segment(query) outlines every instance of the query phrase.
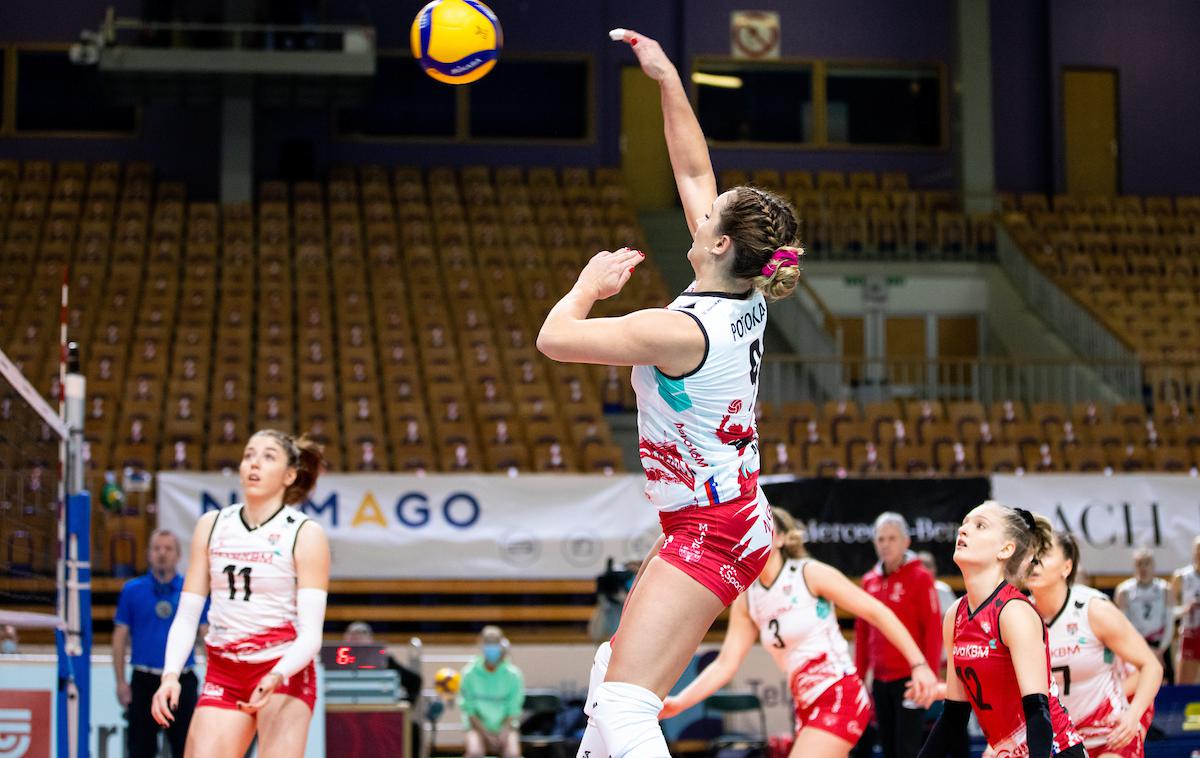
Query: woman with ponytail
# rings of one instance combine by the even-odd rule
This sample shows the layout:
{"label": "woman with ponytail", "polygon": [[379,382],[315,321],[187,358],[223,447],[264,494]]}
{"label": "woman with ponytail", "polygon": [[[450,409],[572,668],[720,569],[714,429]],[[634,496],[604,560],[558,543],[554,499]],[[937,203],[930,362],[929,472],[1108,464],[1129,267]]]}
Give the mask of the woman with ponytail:
{"label": "woman with ponytail", "polygon": [[650,560],[638,586],[629,596],[614,640],[607,676],[589,705],[608,752],[615,758],[661,758],[669,753],[657,719],[664,697],[681,674],[713,621],[758,576],[770,551],[771,529],[767,503],[758,486],[759,452],[754,422],[768,301],[789,295],[799,280],[799,225],[794,209],[781,196],[753,187],[735,187],[719,195],[706,142],[678,73],[656,41],[628,30],[613,30],[611,38],[629,45],[645,73],[659,84],[667,146],[692,242],[686,254],[695,282],[666,307],[639,310],[619,318],[588,318],[595,303],[619,293],[645,256],[629,248],[597,253],[580,273],[574,286],[548,313],[537,340],[539,351],[561,362],[633,366],[632,383],[637,397],[640,457],[647,477],[645,496],[657,510],[666,539],[659,555]]}
{"label": "woman with ponytail", "polygon": [[938,680],[917,644],[894,612],[831,566],[807,557],[802,532],[788,513],[775,506],[772,548],[761,576],[733,603],[726,635],[717,658],[679,694],[666,698],[662,718],[668,718],[697,704],[730,681],[757,638],[787,676],[795,709],[797,732],[790,756],[846,756],[855,745],[872,716],[871,700],[855,668],[854,659],[837,623],[836,606],[875,626],[911,663],[910,696],[924,707],[932,701]]}
{"label": "woman with ponytail", "polygon": [[186,757],[242,758],[257,732],[260,754],[296,758],[303,755],[316,694],[314,658],[320,648],[329,577],[330,551],[325,532],[296,507],[307,499],[324,465],[320,446],[304,437],[298,439],[273,429],[254,433],[245,447],[239,471],[245,502],[202,515],[195,529],[181,599],[168,636],[162,682],[152,701],[152,713],[158,724],[169,726],[180,694],[179,673],[194,640],[200,611],[211,590],[206,676],[188,734]]}
{"label": "woman with ponytail", "polygon": [[[1044,554],[1053,544],[1053,529],[1047,518],[989,500],[968,513],[959,530],[953,558],[963,574],[966,593],[947,612],[943,625],[948,663],[945,707],[920,754],[920,758],[944,758],[961,738],[972,709],[995,755],[1047,758],[1052,755],[1086,758],[1083,741],[1059,699],[1052,677],[1046,628],[1036,609],[1013,584],[1024,578],[1034,558]],[[1022,708],[1013,707],[1019,699]]]}
{"label": "woman with ponytail", "polygon": [[[1162,682],[1163,666],[1139,632],[1107,595],[1075,582],[1080,562],[1079,546],[1071,533],[1055,532],[1052,545],[1031,564],[1025,584],[1033,603],[1048,627],[1051,664],[1064,706],[1070,711],[1091,758],[1142,758],[1145,754],[1145,737],[1153,716],[1154,699]],[[1136,684],[1130,697],[1126,697],[1126,665],[1136,671]]]}

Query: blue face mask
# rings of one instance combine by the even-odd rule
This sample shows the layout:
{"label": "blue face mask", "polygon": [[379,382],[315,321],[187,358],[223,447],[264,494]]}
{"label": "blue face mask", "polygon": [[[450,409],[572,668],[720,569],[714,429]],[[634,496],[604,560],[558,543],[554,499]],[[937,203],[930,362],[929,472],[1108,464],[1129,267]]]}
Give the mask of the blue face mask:
{"label": "blue face mask", "polygon": [[485,662],[489,664],[495,664],[499,662],[503,656],[503,649],[502,645],[494,643],[488,643],[483,645],[483,654]]}
{"label": "blue face mask", "polygon": [[0,653],[5,654],[17,654],[18,646],[15,640],[9,639],[5,639],[0,645]]}

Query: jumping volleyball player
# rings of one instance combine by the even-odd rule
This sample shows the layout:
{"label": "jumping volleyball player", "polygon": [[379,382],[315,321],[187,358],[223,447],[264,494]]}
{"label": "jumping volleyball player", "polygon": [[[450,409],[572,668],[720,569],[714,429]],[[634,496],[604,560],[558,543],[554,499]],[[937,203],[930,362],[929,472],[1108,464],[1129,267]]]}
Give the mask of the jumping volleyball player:
{"label": "jumping volleyball player", "polygon": [[246,502],[202,515],[194,531],[189,562],[177,614],[169,632],[162,683],[151,704],[155,721],[168,726],[180,694],[178,675],[194,640],[200,612],[211,589],[206,677],[188,735],[186,756],[242,758],[257,732],[260,750],[265,756],[302,757],[316,696],[316,677],[313,660],[320,648],[329,579],[330,550],[324,530],[293,506],[303,502],[317,481],[323,461],[319,446],[303,437],[298,440],[280,431],[263,430],[250,437],[238,472]]}
{"label": "jumping volleyball player", "polygon": [[788,513],[772,507],[775,531],[771,553],[760,577],[733,603],[726,635],[717,658],[679,694],[666,698],[662,717],[669,718],[697,704],[730,681],[757,638],[787,676],[796,714],[797,733],[790,755],[830,758],[848,755],[872,718],[871,698],[856,671],[855,661],[839,628],[835,607],[842,607],[879,629],[909,662],[913,683],[908,692],[921,707],[928,707],[937,687],[937,677],[919,646],[893,611],[830,565],[807,558],[802,533]]}
{"label": "jumping volleyball player", "polygon": [[675,68],[655,41],[628,30],[615,30],[612,37],[630,44],[644,72],[660,84],[667,146],[693,243],[687,254],[695,275],[695,283],[666,308],[642,310],[614,320],[586,317],[596,301],[618,294],[644,256],[636,250],[597,253],[583,269],[574,288],[550,310],[537,341],[540,351],[559,361],[634,366],[632,380],[638,401],[640,452],[647,479],[646,496],[658,510],[666,541],[628,597],[606,677],[589,706],[611,757],[669,756],[658,719],[663,697],[678,679],[714,619],[759,575],[771,548],[770,510],[757,484],[759,463],[754,418],[767,300],[789,295],[799,278],[798,222],[789,203],[770,193],[742,186],[719,195],[705,140]]}
{"label": "jumping volleyball player", "polygon": [[[1163,667],[1139,632],[1122,613],[1102,592],[1073,583],[1079,564],[1079,549],[1074,537],[1064,532],[1055,532],[1052,545],[1031,565],[1026,583],[1032,599],[1047,626],[1052,670],[1061,679],[1060,697],[1082,736],[1090,758],[1141,758],[1144,754],[1144,737],[1153,713],[1152,706],[1162,680]],[[1136,690],[1129,700],[1123,685],[1126,663],[1137,669]]]}
{"label": "jumping volleyball player", "polygon": [[[945,708],[920,753],[920,758],[944,758],[965,729],[972,709],[995,755],[1046,758],[1052,755],[1086,758],[1082,738],[1058,698],[1056,685],[1052,679],[1046,629],[1030,601],[1009,582],[1025,576],[1031,558],[1045,553],[1052,543],[1052,526],[1044,517],[989,501],[969,511],[959,530],[953,558],[963,573],[966,594],[946,613],[943,632],[953,673],[947,672]],[[1019,699],[1022,708],[1013,707]]]}

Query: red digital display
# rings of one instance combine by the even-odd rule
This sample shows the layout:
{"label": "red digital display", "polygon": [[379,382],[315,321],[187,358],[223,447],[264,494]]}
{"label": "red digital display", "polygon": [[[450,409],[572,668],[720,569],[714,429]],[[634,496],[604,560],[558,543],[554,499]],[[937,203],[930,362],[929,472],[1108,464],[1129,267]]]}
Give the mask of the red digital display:
{"label": "red digital display", "polygon": [[387,648],[380,648],[377,644],[363,645],[330,644],[322,647],[321,659],[324,666],[328,669],[352,670],[367,669],[382,669],[387,668],[389,659]]}

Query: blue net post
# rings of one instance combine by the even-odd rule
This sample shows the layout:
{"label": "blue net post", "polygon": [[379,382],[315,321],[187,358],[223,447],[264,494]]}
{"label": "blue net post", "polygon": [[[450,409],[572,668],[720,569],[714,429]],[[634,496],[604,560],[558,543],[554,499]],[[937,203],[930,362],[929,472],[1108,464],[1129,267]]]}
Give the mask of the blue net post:
{"label": "blue net post", "polygon": [[59,590],[65,594],[62,604],[66,625],[55,634],[58,653],[57,730],[57,758],[87,758],[90,753],[90,662],[92,643],[92,626],[90,572],[90,496],[85,490],[68,496],[65,508],[65,537],[62,547],[65,559],[65,581]]}

